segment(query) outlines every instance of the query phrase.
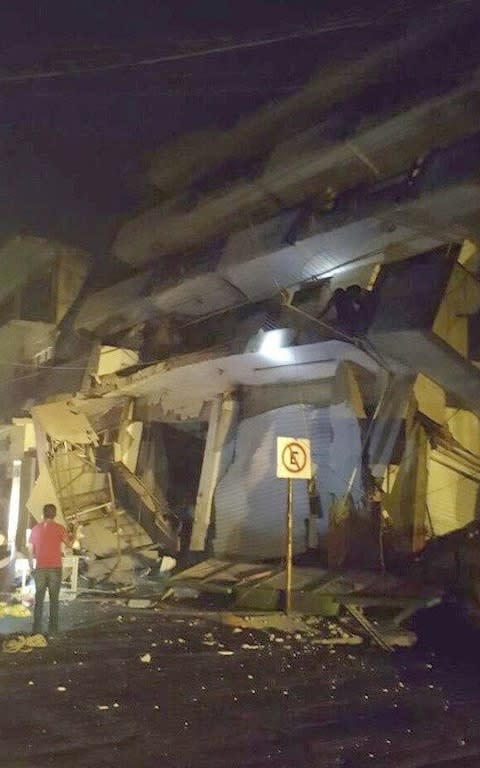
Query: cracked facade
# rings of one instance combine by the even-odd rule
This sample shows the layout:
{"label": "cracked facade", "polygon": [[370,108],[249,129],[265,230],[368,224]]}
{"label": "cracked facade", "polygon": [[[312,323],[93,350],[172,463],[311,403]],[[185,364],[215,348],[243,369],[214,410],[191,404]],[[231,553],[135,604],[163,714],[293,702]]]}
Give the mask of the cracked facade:
{"label": "cracked facade", "polygon": [[[5,499],[11,494],[13,465],[21,481],[16,546],[22,550],[30,515],[38,519],[43,502],[55,501],[66,523],[82,523],[81,547],[88,555],[87,579],[129,581],[134,570],[160,567],[162,554],[188,562],[208,554],[253,560],[283,556],[285,485],[275,477],[275,437],[293,435],[311,439],[315,474],[312,482],[296,484],[294,496],[294,552],[334,565],[378,566],[382,559],[420,550],[429,539],[467,525],[477,518],[480,471],[480,259],[477,246],[480,199],[480,134],[471,130],[479,118],[478,71],[450,89],[367,110],[362,71],[380,83],[388,46],[358,62],[356,72],[341,79],[318,77],[292,98],[243,121],[215,138],[202,133],[165,147],[154,158],[148,176],[164,202],[124,223],[112,245],[112,259],[122,268],[99,281],[89,256],[65,245],[30,236],[13,237],[1,248],[0,328],[2,411],[0,458]],[[358,105],[356,121],[347,121],[352,102]]]}

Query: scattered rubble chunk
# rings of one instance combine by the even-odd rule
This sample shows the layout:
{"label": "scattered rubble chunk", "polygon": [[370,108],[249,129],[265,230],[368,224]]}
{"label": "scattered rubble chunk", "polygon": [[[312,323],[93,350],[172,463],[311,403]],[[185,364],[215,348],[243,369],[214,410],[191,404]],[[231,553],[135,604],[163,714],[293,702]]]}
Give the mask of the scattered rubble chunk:
{"label": "scattered rubble chunk", "polygon": [[363,639],[357,635],[348,635],[345,637],[340,637],[336,636],[332,637],[326,637],[314,638],[310,640],[311,644],[315,646],[322,645],[358,645],[363,643]]}
{"label": "scattered rubble chunk", "polygon": [[139,609],[146,609],[152,607],[153,604],[151,600],[147,599],[135,599],[133,598],[128,600],[127,605],[128,608]]}

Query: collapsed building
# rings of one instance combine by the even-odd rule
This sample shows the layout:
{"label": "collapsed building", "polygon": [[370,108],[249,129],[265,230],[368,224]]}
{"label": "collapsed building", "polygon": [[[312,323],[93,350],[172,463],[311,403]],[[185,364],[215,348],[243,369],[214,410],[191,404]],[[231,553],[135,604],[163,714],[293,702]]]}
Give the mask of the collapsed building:
{"label": "collapsed building", "polygon": [[[294,553],[336,566],[383,568],[397,557],[421,550],[428,540],[467,525],[478,517],[480,471],[480,263],[477,246],[480,196],[479,74],[474,67],[446,88],[429,73],[414,92],[393,91],[398,72],[384,72],[386,61],[399,65],[442,40],[418,37],[387,46],[334,73],[319,75],[297,95],[215,136],[199,134],[168,146],[154,158],[149,175],[165,202],[127,221],[117,234],[111,253],[123,269],[96,288],[87,257],[46,241],[20,237],[4,245],[2,259],[17,268],[16,277],[2,282],[0,343],[4,345],[2,450],[5,492],[18,515],[17,546],[22,549],[29,515],[38,519],[44,502],[55,502],[66,524],[82,524],[81,548],[89,554],[88,579],[129,581],[133,570],[154,566],[162,555],[275,561],[284,555],[285,483],[275,477],[276,437],[310,438],[315,477],[294,487]],[[392,98],[374,106],[372,95],[391,79]]]}

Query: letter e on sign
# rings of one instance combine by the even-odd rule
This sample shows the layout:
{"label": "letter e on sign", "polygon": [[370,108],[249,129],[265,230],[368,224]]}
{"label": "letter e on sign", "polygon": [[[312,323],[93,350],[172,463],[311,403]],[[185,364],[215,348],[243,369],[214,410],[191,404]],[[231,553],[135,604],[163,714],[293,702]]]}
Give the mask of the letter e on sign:
{"label": "letter e on sign", "polygon": [[311,448],[309,439],[289,437],[277,437],[277,478],[310,479],[312,476]]}

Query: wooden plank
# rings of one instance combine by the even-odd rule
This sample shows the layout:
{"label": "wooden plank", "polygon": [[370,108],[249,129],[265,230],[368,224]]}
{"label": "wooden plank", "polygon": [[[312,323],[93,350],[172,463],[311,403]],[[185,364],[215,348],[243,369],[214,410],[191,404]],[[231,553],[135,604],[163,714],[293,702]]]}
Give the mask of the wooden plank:
{"label": "wooden plank", "polygon": [[375,643],[385,651],[388,652],[392,652],[393,648],[385,641],[372,624],[365,616],[360,608],[352,604],[345,604],[345,608],[367,633]]}

